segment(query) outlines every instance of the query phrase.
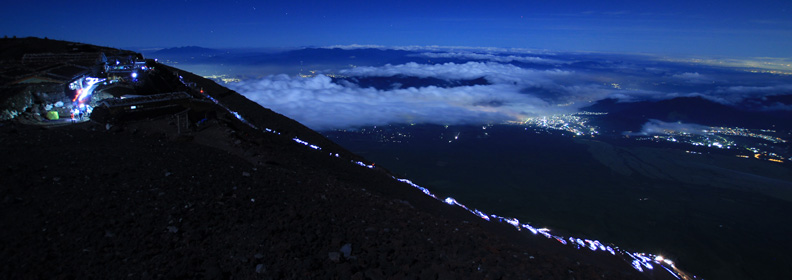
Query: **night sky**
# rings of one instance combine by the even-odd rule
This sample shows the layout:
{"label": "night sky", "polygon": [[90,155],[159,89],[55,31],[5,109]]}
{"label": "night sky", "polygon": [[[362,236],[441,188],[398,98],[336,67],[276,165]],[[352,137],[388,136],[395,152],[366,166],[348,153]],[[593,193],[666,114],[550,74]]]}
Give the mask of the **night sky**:
{"label": "night sky", "polygon": [[584,51],[742,57],[792,57],[792,0],[754,1],[592,1],[582,0],[548,1],[387,1],[376,0],[340,2],[330,1],[115,1],[33,1],[7,1],[0,12],[0,23],[3,35],[24,37],[33,36],[82,42],[121,48],[150,48],[194,45],[213,48],[288,47],[370,44],[387,46],[426,45],[524,48],[562,51]]}

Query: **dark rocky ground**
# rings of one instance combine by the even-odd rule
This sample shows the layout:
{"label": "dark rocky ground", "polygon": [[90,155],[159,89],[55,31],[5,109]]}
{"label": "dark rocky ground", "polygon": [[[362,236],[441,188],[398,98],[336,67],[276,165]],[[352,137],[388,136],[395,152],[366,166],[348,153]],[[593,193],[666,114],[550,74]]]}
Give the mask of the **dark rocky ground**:
{"label": "dark rocky ground", "polygon": [[[209,80],[160,64],[152,80],[169,91],[186,91],[196,96],[201,89],[260,129],[252,129],[218,106],[209,109],[214,115],[200,127],[179,135],[175,114],[157,114],[106,123],[98,118],[84,123],[36,124],[24,116],[0,124],[0,261],[0,279],[345,279],[673,279],[659,270],[640,274],[619,256],[576,249],[509,226],[485,221],[457,207],[448,206],[393,178],[387,170],[380,167],[369,169],[351,163],[362,159],[296,122],[267,109]],[[324,148],[319,152],[291,140],[294,136]],[[177,73],[193,84],[180,84]],[[282,134],[262,132],[263,128],[271,128]],[[208,106],[203,103],[190,105],[194,109]]]}
{"label": "dark rocky ground", "polygon": [[[383,170],[369,170],[292,143],[275,134],[254,142],[217,120],[190,138],[176,136],[173,122],[167,117],[127,124],[121,129],[90,123],[48,128],[4,122],[0,128],[0,148],[4,158],[0,179],[0,246],[3,260],[1,277],[7,279],[56,279],[181,278],[240,279],[256,278],[401,279],[633,279],[648,278],[609,254],[576,251],[539,237],[525,237],[510,227],[484,222],[472,215],[429,198],[389,177]],[[348,258],[342,251],[347,243],[351,249]],[[258,165],[249,159],[267,158]],[[201,141],[214,143],[216,147],[201,145]]]}

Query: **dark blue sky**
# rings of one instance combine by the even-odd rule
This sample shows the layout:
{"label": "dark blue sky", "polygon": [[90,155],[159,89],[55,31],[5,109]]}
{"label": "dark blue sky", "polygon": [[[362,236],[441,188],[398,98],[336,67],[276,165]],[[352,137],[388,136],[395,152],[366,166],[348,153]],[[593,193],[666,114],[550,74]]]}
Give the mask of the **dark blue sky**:
{"label": "dark blue sky", "polygon": [[3,35],[48,37],[124,48],[143,47],[170,47],[192,45],[211,47],[285,47],[369,44],[392,46],[423,45],[530,48],[567,51],[643,52],[647,53],[743,57],[792,57],[792,0],[754,1],[590,1],[580,0],[558,1],[341,1],[195,1],[191,0],[106,2],[102,1],[33,1],[6,2],[0,14]]}

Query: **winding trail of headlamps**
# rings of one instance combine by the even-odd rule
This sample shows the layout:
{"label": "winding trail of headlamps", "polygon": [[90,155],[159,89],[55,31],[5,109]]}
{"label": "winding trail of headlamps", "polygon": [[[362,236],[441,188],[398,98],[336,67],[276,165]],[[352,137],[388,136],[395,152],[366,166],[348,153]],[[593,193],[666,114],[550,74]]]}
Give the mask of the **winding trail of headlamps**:
{"label": "winding trail of headlamps", "polygon": [[[409,185],[421,191],[426,195],[452,206],[460,207],[473,214],[487,221],[503,222],[512,225],[519,231],[526,229],[535,235],[541,235],[547,238],[555,240],[564,245],[572,246],[576,249],[581,249],[585,248],[594,251],[600,251],[607,252],[613,255],[625,256],[631,258],[630,262],[633,268],[640,272],[647,270],[652,270],[657,266],[662,267],[674,277],[678,279],[683,279],[684,275],[678,272],[673,261],[665,258],[663,256],[646,253],[631,252],[623,250],[616,246],[606,245],[598,240],[584,239],[573,237],[566,237],[552,234],[548,228],[536,228],[526,223],[522,224],[515,218],[499,216],[494,214],[487,214],[480,210],[474,208],[470,208],[451,197],[441,199],[426,188],[420,186],[407,179],[392,176],[392,178],[398,181]],[[265,128],[261,129],[249,122],[237,112],[224,105],[217,100],[201,90],[196,90],[204,96],[226,110],[239,120],[252,128],[260,131],[277,135],[281,135],[281,133],[269,128]],[[317,151],[321,151],[322,148],[294,136],[293,141]],[[375,168],[374,164],[368,164],[361,161],[349,160],[353,164],[370,169]],[[188,87],[193,88],[180,75],[179,80]],[[329,156],[339,158],[339,154],[330,152]]]}

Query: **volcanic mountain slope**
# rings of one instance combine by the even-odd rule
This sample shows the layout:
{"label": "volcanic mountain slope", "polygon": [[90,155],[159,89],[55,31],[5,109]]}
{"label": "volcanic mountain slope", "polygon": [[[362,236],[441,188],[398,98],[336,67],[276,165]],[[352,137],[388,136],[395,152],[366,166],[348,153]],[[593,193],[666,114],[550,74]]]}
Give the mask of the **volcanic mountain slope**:
{"label": "volcanic mountain slope", "polygon": [[415,277],[423,279],[472,277],[477,278],[520,278],[527,276],[555,279],[573,276],[595,279],[604,277],[628,279],[637,276],[626,265],[613,272],[578,261],[574,256],[512,244],[508,237],[495,233],[509,228],[494,229],[475,218],[410,191],[381,172],[368,170],[337,159],[314,153],[300,153],[300,147],[285,141],[268,141],[255,149],[268,152],[269,164],[255,165],[232,153],[251,143],[241,140],[233,131],[219,123],[195,137],[213,137],[228,144],[226,151],[176,139],[157,129],[168,127],[167,118],[146,123],[131,124],[122,131],[114,132],[92,123],[49,129],[7,123],[2,126],[3,152],[7,158],[2,177],[2,229],[3,278],[185,278],[244,279],[259,276],[266,278],[331,278],[346,279],[356,275],[374,279]]}
{"label": "volcanic mountain slope", "polygon": [[[216,107],[218,114],[190,133],[180,133],[178,115],[160,115],[119,123],[106,124],[97,120],[60,126],[35,126],[13,121],[0,123],[0,150],[4,159],[0,172],[0,270],[0,279],[140,278],[289,279],[671,279],[660,271],[640,273],[620,258],[604,252],[581,251],[503,224],[488,223],[458,207],[448,206],[399,181],[382,168],[365,168],[353,163],[361,159],[309,129],[208,80],[176,69],[158,65],[190,82],[188,90],[200,89],[231,111]],[[295,141],[294,137],[322,147],[318,151]],[[232,116],[234,111],[249,123]]]}

